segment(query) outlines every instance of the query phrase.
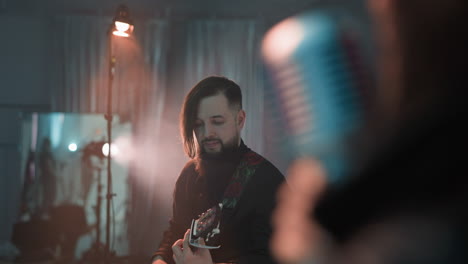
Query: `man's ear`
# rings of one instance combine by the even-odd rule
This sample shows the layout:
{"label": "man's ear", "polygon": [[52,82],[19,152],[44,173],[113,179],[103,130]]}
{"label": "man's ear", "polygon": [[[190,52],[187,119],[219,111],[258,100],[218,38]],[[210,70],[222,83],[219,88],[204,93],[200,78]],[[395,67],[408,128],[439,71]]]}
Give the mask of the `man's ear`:
{"label": "man's ear", "polygon": [[245,111],[241,109],[241,110],[238,111],[237,116],[237,124],[240,129],[242,129],[245,123],[246,115]]}

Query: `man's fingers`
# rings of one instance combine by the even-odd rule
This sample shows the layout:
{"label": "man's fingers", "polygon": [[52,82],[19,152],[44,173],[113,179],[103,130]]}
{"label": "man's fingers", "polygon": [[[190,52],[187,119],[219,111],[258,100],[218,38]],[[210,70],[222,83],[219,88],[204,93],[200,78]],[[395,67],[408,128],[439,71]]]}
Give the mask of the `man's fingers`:
{"label": "man's fingers", "polygon": [[190,234],[191,230],[189,228],[184,235],[183,244],[183,248],[186,249],[190,250],[191,253],[191,250],[189,246],[189,242]]}
{"label": "man's fingers", "polygon": [[183,251],[182,249],[183,241],[184,240],[180,239],[173,244],[172,248],[174,261],[176,261],[176,263],[179,263],[179,261],[183,256]]}
{"label": "man's fingers", "polygon": [[207,245],[206,244],[203,238],[199,238],[199,244],[203,245]]}
{"label": "man's fingers", "polygon": [[183,241],[182,239],[178,239],[172,246],[173,250],[174,248],[178,248],[179,250],[181,249],[183,245]]}
{"label": "man's fingers", "polygon": [[[204,248],[200,248],[197,250],[197,254],[201,256],[203,258],[209,260],[209,262],[213,262],[212,261],[211,255],[209,250]],[[205,240],[202,238],[199,239],[199,244],[204,245],[206,245]]]}

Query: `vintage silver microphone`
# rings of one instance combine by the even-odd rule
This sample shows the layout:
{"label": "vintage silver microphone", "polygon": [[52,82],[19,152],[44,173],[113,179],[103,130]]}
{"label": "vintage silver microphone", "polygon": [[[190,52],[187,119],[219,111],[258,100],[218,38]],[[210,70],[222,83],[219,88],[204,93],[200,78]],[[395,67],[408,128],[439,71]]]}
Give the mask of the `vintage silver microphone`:
{"label": "vintage silver microphone", "polygon": [[363,52],[364,48],[362,34],[357,23],[350,17],[336,12],[324,11],[313,11],[284,20],[275,26],[266,34],[262,44],[262,55],[271,82],[270,89],[267,93],[276,117],[275,124],[279,124],[279,143],[285,158],[291,161],[302,156],[310,156],[319,160],[326,168],[329,182],[339,181],[348,170],[350,153],[346,146],[351,136],[363,126],[368,108],[368,100],[373,88],[373,79],[367,57]]}

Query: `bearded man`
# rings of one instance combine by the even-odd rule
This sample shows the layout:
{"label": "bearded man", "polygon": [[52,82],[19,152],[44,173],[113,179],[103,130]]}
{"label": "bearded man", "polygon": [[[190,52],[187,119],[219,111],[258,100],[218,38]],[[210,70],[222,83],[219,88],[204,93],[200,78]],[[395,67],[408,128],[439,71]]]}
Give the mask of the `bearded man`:
{"label": "bearded man", "polygon": [[192,88],[185,98],[180,115],[180,128],[185,152],[191,159],[184,167],[176,183],[174,192],[173,213],[169,227],[165,232],[159,248],[153,257],[153,264],[194,262],[190,260],[190,255],[199,253],[208,254],[206,249],[195,249],[188,246],[183,247],[182,238],[191,225],[191,221],[210,208],[221,203],[222,207],[220,220],[219,249],[211,249],[208,256],[216,263],[273,263],[269,248],[269,242],[272,231],[270,220],[275,203],[276,191],[285,178],[278,169],[268,161],[245,145],[240,135],[245,123],[246,114],[242,107],[242,94],[239,85],[224,77],[212,76],[202,80]]}

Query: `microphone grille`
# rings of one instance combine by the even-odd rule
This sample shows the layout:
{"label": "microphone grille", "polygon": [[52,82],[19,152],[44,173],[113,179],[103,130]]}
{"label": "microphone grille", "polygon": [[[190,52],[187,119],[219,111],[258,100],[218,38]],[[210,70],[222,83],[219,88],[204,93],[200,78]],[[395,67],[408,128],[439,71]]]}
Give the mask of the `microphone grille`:
{"label": "microphone grille", "polygon": [[[278,117],[273,121],[280,125],[281,131],[278,136],[282,150],[290,160],[305,155],[321,158],[343,155],[343,143],[350,134],[360,128],[365,118],[365,114],[368,104],[365,100],[368,96],[371,85],[370,74],[364,62],[363,53],[359,49],[358,42],[352,31],[334,17],[324,12],[314,12],[288,19],[282,22],[269,31],[265,37],[262,48],[264,59],[271,83],[271,90],[267,93],[269,104],[273,109],[273,114]],[[282,42],[291,42],[288,44],[277,44]]]}

